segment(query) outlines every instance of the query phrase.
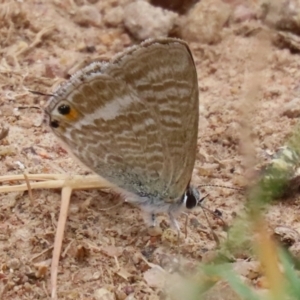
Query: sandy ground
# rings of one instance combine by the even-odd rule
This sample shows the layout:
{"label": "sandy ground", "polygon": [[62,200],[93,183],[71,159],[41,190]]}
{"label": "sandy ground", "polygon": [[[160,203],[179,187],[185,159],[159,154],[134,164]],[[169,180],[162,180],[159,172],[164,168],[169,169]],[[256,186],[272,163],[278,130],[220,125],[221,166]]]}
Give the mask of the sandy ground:
{"label": "sandy ground", "polygon": [[[279,49],[271,41],[271,32],[260,32],[261,24],[259,20],[251,19],[246,26],[244,22],[228,24],[223,28],[219,43],[210,45],[188,40],[194,56],[198,72],[200,96],[200,115],[197,158],[193,178],[195,184],[216,184],[240,187],[246,185],[254,170],[281,146],[298,120],[283,115],[283,107],[290,101],[299,97],[300,78],[299,57],[286,49]],[[9,135],[0,141],[0,175],[53,173],[68,174],[88,174],[87,170],[77,164],[58,142],[43,120],[43,109],[48,97],[33,95],[26,89],[50,93],[56,85],[65,80],[79,67],[94,59],[109,57],[136,42],[123,26],[109,27],[100,21],[87,25],[78,20],[78,13],[81,3],[69,1],[39,1],[29,0],[22,3],[12,1],[0,2],[1,13],[0,116],[3,127],[9,127]],[[120,203],[116,197],[100,191],[74,191],[68,217],[58,275],[58,299],[105,299],[101,293],[106,292],[108,299],[165,299],[164,290],[157,281],[151,282],[150,263],[160,266],[171,274],[179,270],[192,273],[200,262],[217,246],[200,208],[189,215],[187,238],[182,235],[178,246],[170,233],[166,216],[159,216],[160,236],[150,236],[144,224],[139,210],[125,203],[109,210],[105,209]],[[0,294],[3,299],[46,299],[50,292],[50,273],[49,268],[60,205],[60,190],[43,190],[33,190],[33,204],[27,192],[13,192],[0,195]],[[202,188],[203,194],[209,194],[204,204],[211,210],[219,209],[224,219],[229,225],[243,208],[244,198],[241,193],[223,188]],[[286,202],[281,202],[271,206],[267,215],[270,229],[283,225],[299,232],[300,212],[296,197]],[[126,1],[105,1],[88,4],[98,9],[104,15],[110,9]],[[226,233],[220,221],[210,216],[213,228],[221,240],[226,239]],[[180,223],[184,229],[185,219],[182,215]],[[224,294],[214,299],[226,299]]]}

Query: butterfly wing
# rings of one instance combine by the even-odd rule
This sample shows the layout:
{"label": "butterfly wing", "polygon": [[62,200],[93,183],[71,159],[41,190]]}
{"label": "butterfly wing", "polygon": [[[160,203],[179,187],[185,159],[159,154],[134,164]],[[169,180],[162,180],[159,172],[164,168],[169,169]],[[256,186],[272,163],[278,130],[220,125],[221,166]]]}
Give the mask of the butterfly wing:
{"label": "butterfly wing", "polygon": [[198,92],[197,77],[192,57],[188,48],[185,43],[174,39],[163,39],[144,42],[140,47],[133,47],[116,57],[108,64],[95,63],[76,73],[69,82],[58,90],[46,109],[50,121],[50,125],[57,136],[68,145],[77,158],[95,172],[129,191],[142,196],[158,197],[166,199],[173,199],[182,195],[190,179],[195,159],[198,122]]}
{"label": "butterfly wing", "polygon": [[[157,178],[153,177],[155,183],[149,186],[157,186],[164,198],[171,200],[180,197],[184,192],[190,180],[195,161],[197,145],[199,106],[198,83],[196,69],[191,53],[186,43],[177,39],[146,40],[140,47],[131,49],[115,58],[107,69],[107,73],[116,78],[122,78],[131,88],[137,92],[138,96],[144,103],[156,125],[156,129],[153,134],[146,128],[147,141],[145,151],[148,169],[153,165],[162,164],[158,169]],[[126,58],[132,54],[137,60]]]}

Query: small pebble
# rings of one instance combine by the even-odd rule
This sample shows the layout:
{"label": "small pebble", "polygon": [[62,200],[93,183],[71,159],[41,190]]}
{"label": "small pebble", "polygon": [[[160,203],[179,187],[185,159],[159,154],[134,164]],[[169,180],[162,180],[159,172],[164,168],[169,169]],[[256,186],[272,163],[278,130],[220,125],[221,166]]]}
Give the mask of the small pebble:
{"label": "small pebble", "polygon": [[105,14],[104,18],[104,22],[109,26],[116,27],[120,25],[123,21],[124,17],[124,9],[120,6],[118,6],[111,9]]}
{"label": "small pebble", "polygon": [[85,6],[81,6],[76,12],[74,19],[75,22],[81,26],[85,27],[92,26],[90,25],[98,27],[101,25],[102,21],[102,17],[100,13],[95,8],[95,7],[87,5],[83,5]]}
{"label": "small pebble", "polygon": [[94,295],[95,299],[100,300],[116,300],[116,299],[115,295],[111,292],[107,290],[104,288],[100,288],[95,290]]}
{"label": "small pebble", "polygon": [[176,13],[166,10],[159,7],[155,7],[146,2],[142,1],[137,1],[129,4],[125,7],[124,12],[124,24],[126,28],[136,39],[140,40],[144,40],[150,38],[167,37],[170,32],[174,26],[178,15]]}
{"label": "small pebble", "polygon": [[228,20],[231,13],[231,9],[229,5],[225,3],[221,0],[202,0],[197,3],[189,12],[186,17],[181,20],[180,24],[180,28],[181,35],[183,39],[189,42],[195,42],[207,44],[215,44],[221,41],[222,37],[222,30],[225,24]]}
{"label": "small pebble", "polygon": [[7,262],[7,264],[8,268],[14,270],[18,269],[20,267],[20,263],[19,259],[15,258],[12,259]]}
{"label": "small pebble", "polygon": [[163,242],[168,242],[172,244],[176,244],[179,241],[178,232],[173,230],[170,228],[169,228],[163,232],[162,239]]}
{"label": "small pebble", "polygon": [[294,98],[294,99],[284,105],[283,104],[282,111],[282,115],[291,118],[298,118],[300,115],[300,98]]}

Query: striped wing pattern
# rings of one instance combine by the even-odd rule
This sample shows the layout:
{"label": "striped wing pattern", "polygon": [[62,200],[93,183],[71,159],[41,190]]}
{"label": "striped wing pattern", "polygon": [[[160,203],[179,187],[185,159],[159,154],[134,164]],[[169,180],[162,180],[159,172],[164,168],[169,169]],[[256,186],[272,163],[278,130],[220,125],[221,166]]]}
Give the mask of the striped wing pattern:
{"label": "striped wing pattern", "polygon": [[[198,95],[198,86],[196,70],[192,56],[188,47],[182,40],[167,38],[146,41],[140,45],[132,47],[115,57],[108,63],[93,63],[75,74],[70,81],[58,89],[46,109],[46,113],[49,117],[54,132],[70,149],[79,160],[95,172],[126,190],[139,196],[152,198],[158,201],[174,202],[182,196],[190,180],[195,161],[198,129],[199,102]],[[68,106],[69,110],[62,110]]]}

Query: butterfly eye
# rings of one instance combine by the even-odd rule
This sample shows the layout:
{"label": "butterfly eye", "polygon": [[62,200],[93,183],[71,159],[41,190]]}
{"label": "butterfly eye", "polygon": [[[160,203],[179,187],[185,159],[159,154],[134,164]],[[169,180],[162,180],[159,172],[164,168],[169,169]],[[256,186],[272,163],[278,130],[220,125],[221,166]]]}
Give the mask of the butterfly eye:
{"label": "butterfly eye", "polygon": [[194,188],[190,186],[188,186],[184,195],[185,205],[187,209],[193,209],[196,205],[197,207],[198,202],[200,198],[200,195],[198,191]]}
{"label": "butterfly eye", "polygon": [[68,115],[71,111],[71,107],[69,105],[65,104],[61,104],[58,108],[58,112],[62,115]]}
{"label": "butterfly eye", "polygon": [[192,193],[188,193],[187,195],[186,204],[186,208],[189,209],[193,209],[197,204],[197,200],[193,194]]}
{"label": "butterfly eye", "polygon": [[59,126],[59,122],[56,120],[54,120],[50,122],[50,126],[54,128],[58,128]]}

